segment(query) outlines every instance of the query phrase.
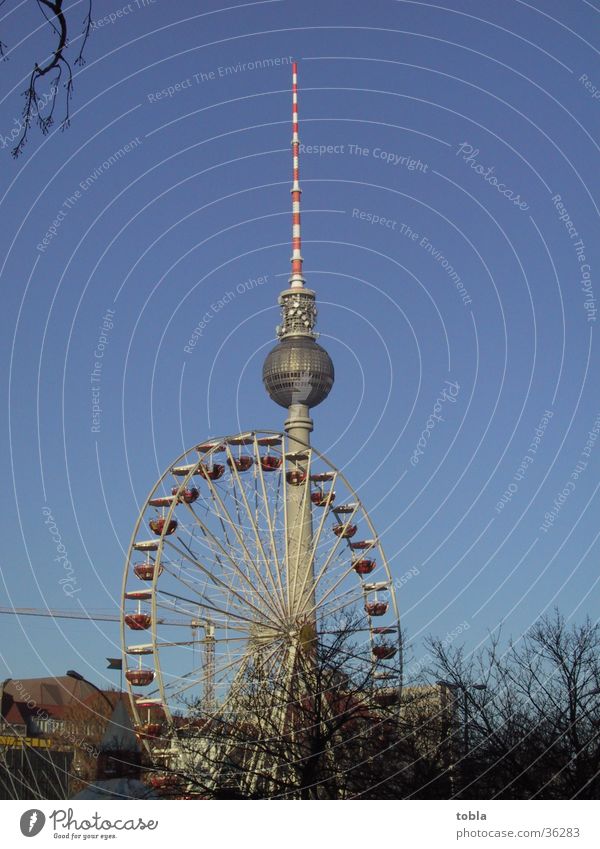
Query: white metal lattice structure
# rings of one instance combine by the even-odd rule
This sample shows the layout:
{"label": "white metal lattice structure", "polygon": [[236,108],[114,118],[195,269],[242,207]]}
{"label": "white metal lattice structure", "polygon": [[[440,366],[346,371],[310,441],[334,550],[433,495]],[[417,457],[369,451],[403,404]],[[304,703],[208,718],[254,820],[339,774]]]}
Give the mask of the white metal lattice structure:
{"label": "white metal lattice structure", "polygon": [[[368,515],[343,474],[309,444],[299,451],[298,440],[277,432],[257,431],[211,440],[184,453],[162,475],[147,498],[135,526],[125,565],[121,627],[125,675],[138,725],[146,741],[159,732],[177,746],[176,730],[193,704],[196,716],[222,716],[236,704],[247,670],[260,668],[282,691],[308,631],[324,643],[345,628],[351,629],[354,649],[350,664],[359,672],[371,669],[373,679],[389,690],[400,687],[402,663],[399,616],[392,579],[385,556]],[[306,553],[306,530],[298,526],[309,517],[310,547]],[[288,510],[293,495],[300,509]]]}

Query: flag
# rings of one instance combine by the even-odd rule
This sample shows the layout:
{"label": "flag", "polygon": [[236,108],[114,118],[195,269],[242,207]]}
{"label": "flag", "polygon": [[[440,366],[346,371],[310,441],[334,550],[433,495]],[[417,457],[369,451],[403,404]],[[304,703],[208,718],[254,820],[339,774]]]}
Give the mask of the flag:
{"label": "flag", "polygon": [[122,658],[106,658],[108,662],[108,669],[122,670]]}

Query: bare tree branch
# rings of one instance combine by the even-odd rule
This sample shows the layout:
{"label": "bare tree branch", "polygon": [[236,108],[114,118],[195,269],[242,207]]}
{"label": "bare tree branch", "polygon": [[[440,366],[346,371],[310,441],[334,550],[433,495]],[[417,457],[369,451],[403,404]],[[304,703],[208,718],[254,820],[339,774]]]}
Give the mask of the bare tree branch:
{"label": "bare tree branch", "polygon": [[[63,0],[36,0],[37,5],[57,39],[56,46],[45,64],[40,65],[36,62],[30,75],[27,89],[23,93],[25,100],[22,114],[21,131],[12,152],[13,157],[17,158],[25,146],[32,123],[36,122],[43,135],[47,134],[54,123],[54,116],[63,70],[67,80],[63,83],[65,90],[64,115],[60,124],[62,131],[70,126],[70,103],[73,92],[73,74],[71,65],[66,55],[69,45],[67,18],[63,10]],[[38,83],[53,71],[57,72],[50,85],[50,111],[44,118],[41,113]],[[91,31],[93,0],[89,0],[82,33],[82,44],[75,61],[76,65],[84,65],[83,52]],[[0,56],[4,56],[6,45],[0,41]]]}

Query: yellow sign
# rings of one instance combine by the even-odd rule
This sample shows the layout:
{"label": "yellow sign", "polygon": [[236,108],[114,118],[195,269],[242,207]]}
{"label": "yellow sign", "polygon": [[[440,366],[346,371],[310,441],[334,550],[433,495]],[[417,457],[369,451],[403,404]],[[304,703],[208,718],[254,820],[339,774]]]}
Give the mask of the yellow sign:
{"label": "yellow sign", "polygon": [[11,747],[20,747],[25,746],[45,748],[49,748],[51,745],[51,741],[46,739],[22,737],[4,736],[0,736],[0,746]]}

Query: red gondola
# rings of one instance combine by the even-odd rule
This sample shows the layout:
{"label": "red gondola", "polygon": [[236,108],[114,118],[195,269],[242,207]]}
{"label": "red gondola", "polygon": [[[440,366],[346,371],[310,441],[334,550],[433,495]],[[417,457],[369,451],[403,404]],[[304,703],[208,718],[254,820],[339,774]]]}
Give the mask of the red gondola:
{"label": "red gondola", "polygon": [[149,505],[156,507],[166,507],[170,506],[173,501],[172,496],[159,496],[161,497],[156,497],[149,500]]}
{"label": "red gondola", "polygon": [[142,698],[144,697],[136,699],[135,704],[137,708],[142,709],[163,709],[163,704],[159,698]]}
{"label": "red gondola", "polygon": [[272,447],[281,445],[282,439],[278,436],[271,436],[267,437],[262,437],[257,439],[258,446]]}
{"label": "red gondola", "polygon": [[238,446],[250,446],[254,444],[254,435],[250,434],[229,438],[227,441],[229,445]]}
{"label": "red gondola", "polygon": [[365,610],[368,615],[372,617],[380,616],[384,615],[387,611],[388,607],[388,603],[381,601],[371,601],[365,603]]}
{"label": "red gondola", "polygon": [[[199,490],[195,487],[191,487],[191,488],[184,490],[179,497],[180,501],[184,502],[189,504],[194,502],[199,496]],[[173,487],[172,491],[172,495],[177,495],[178,491],[178,487]]]}
{"label": "red gondola", "polygon": [[162,534],[169,535],[173,534],[177,528],[178,524],[177,519],[172,519],[167,523],[166,519],[162,517],[149,521],[150,528],[157,536],[161,536]]}
{"label": "red gondola", "polygon": [[262,470],[266,472],[270,471],[274,471],[278,470],[281,466],[282,462],[282,458],[271,455],[264,455],[266,456],[261,456],[260,461]]}
{"label": "red gondola", "polygon": [[379,660],[384,660],[393,658],[395,656],[397,649],[396,647],[390,644],[385,643],[381,643],[381,644],[373,646],[372,653],[375,658]]}
{"label": "red gondola", "polygon": [[136,669],[132,670],[127,670],[125,676],[127,680],[134,686],[147,686],[153,682],[155,675],[154,671],[142,669]]}
{"label": "red gondola", "polygon": [[149,601],[152,597],[152,590],[136,590],[132,591],[126,591],[124,595],[125,599],[139,601]]}
{"label": "red gondola", "polygon": [[305,483],[307,477],[306,472],[299,470],[291,470],[286,473],[286,479],[287,483],[294,486],[298,486]]}
{"label": "red gondola", "polygon": [[357,530],[357,525],[342,524],[338,524],[332,527],[333,533],[337,536],[343,539],[347,539],[353,537]]}
{"label": "red gondola", "polygon": [[139,551],[143,551],[147,552],[152,551],[157,551],[159,546],[158,541],[152,540],[142,540],[134,543],[133,546],[134,550]]}
{"label": "red gondola", "polygon": [[139,631],[140,630],[145,630],[149,628],[151,624],[151,618],[150,614],[136,613],[126,615],[124,619],[125,622],[131,630]]}
{"label": "red gondola", "polygon": [[[141,580],[146,581],[153,581],[155,569],[155,564],[150,562],[136,564],[133,570],[135,575]],[[159,569],[159,576],[163,570],[162,564]]]}
{"label": "red gondola", "polygon": [[330,491],[326,493],[320,489],[315,489],[311,494],[311,502],[317,506],[328,506],[334,502],[335,498],[335,491]]}
{"label": "red gondola", "polygon": [[160,723],[149,722],[135,726],[136,734],[142,739],[151,739],[156,738],[161,735],[162,727]]}
{"label": "red gondola", "polygon": [[361,540],[354,542],[350,543],[350,547],[354,550],[361,550],[371,548],[376,545],[376,540]]}
{"label": "red gondola", "polygon": [[214,452],[212,453],[222,452],[225,446],[217,442],[207,442],[197,446],[197,451],[200,453]]}
{"label": "red gondola", "polygon": [[253,458],[248,455],[242,455],[237,458],[228,458],[227,462],[230,468],[236,467],[234,468],[239,472],[244,472],[250,469],[253,464]]}
{"label": "red gondola", "polygon": [[161,775],[155,774],[150,777],[150,782],[153,788],[158,789],[164,789],[168,787],[172,787],[178,784],[179,780],[178,776],[170,774],[165,774]]}
{"label": "red gondola", "polygon": [[331,472],[325,472],[319,473],[311,474],[310,479],[314,482],[322,482],[331,481],[335,477],[335,473]]}
{"label": "red gondola", "polygon": [[354,562],[353,565],[354,570],[360,575],[365,575],[370,574],[374,570],[376,566],[376,562],[374,560],[366,559],[361,559]]}
{"label": "red gondola", "polygon": [[211,480],[217,480],[221,478],[225,471],[225,467],[221,464],[214,464],[210,469],[202,465],[198,467],[197,473],[206,479]]}

